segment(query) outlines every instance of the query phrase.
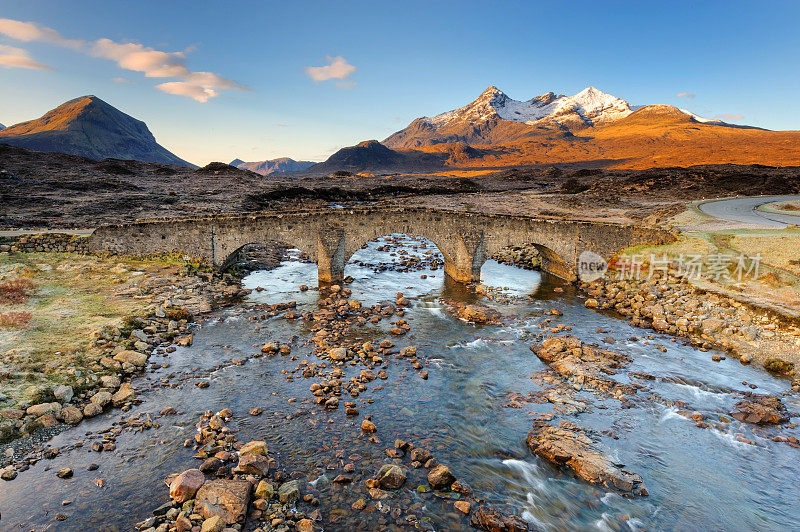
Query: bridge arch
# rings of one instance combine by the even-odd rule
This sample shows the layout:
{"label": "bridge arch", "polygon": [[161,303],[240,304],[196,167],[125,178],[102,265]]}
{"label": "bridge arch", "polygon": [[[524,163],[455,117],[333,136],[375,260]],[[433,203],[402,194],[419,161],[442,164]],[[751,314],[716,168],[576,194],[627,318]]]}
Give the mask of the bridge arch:
{"label": "bridge arch", "polygon": [[181,253],[207,262],[218,269],[230,261],[230,257],[246,244],[274,240],[292,245],[305,252],[317,265],[321,284],[342,281],[347,260],[365,243],[384,235],[397,233],[423,236],[436,244],[445,258],[445,273],[458,282],[479,281],[481,267],[488,257],[509,244],[534,243],[541,252],[543,270],[568,280],[574,280],[579,252],[590,250],[607,259],[628,246],[644,244],[651,245],[673,242],[676,237],[663,230],[608,223],[541,219],[523,215],[507,215],[452,211],[423,207],[400,207],[382,206],[351,209],[326,209],[285,213],[270,212],[165,220],[144,221],[128,224],[100,226],[89,238],[89,248],[96,252],[143,256],[161,253]]}

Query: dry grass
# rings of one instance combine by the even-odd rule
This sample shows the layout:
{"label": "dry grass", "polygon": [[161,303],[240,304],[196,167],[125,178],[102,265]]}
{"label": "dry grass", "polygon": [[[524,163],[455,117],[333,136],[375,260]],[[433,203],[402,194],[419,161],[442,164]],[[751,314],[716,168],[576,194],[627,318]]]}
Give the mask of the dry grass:
{"label": "dry grass", "polygon": [[[93,347],[93,333],[105,326],[121,326],[125,317],[142,311],[148,300],[129,295],[147,272],[173,272],[179,267],[169,261],[124,261],[69,254],[34,253],[30,254],[0,254],[0,279],[27,279],[30,284],[23,283],[23,287],[36,288],[26,292],[27,300],[0,304],[0,372],[10,376],[3,384],[3,392],[12,397],[18,396],[29,385],[44,382],[68,382],[75,384],[77,370],[85,377],[97,360]],[[19,283],[10,283],[16,288],[11,292],[18,294]]]}
{"label": "dry grass", "polygon": [[34,284],[30,279],[24,278],[16,278],[6,281],[0,282],[0,304],[17,304],[22,303],[28,300],[31,292],[34,288]]}
{"label": "dry grass", "polygon": [[28,311],[8,311],[10,312],[0,313],[0,328],[23,328],[28,325],[32,317],[32,313]]}

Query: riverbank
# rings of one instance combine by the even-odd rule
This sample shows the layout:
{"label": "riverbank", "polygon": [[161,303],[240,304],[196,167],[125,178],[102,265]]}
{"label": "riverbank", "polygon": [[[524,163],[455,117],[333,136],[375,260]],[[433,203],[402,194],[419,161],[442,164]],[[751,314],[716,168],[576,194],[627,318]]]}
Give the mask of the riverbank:
{"label": "riverbank", "polygon": [[[177,258],[136,260],[63,253],[0,253],[0,289],[5,295],[0,306],[0,316],[4,317],[0,326],[0,378],[3,384],[0,399],[0,441],[6,441],[44,429],[58,431],[58,425],[75,425],[84,418],[96,416],[109,406],[129,407],[137,395],[129,380],[146,369],[151,354],[167,352],[174,345],[190,345],[193,316],[207,313],[245,294],[238,285],[219,281]],[[13,455],[6,454],[2,465],[6,466]]]}

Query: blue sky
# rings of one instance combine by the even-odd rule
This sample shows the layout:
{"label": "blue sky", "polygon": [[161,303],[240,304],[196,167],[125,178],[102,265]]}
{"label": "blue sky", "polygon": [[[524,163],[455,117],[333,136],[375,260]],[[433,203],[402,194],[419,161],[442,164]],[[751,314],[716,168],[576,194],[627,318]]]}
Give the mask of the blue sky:
{"label": "blue sky", "polygon": [[513,98],[523,100],[548,91],[571,95],[590,85],[636,104],[668,103],[699,114],[774,129],[800,129],[800,2],[588,2],[354,1],[284,2],[123,1],[0,0],[0,67],[0,122],[7,125],[34,118],[73,97],[91,93],[148,124],[158,141],[178,155],[197,164],[234,159],[257,160],[282,156],[320,161],[339,148],[370,138],[382,139],[421,115],[433,115],[465,104],[493,84]]}

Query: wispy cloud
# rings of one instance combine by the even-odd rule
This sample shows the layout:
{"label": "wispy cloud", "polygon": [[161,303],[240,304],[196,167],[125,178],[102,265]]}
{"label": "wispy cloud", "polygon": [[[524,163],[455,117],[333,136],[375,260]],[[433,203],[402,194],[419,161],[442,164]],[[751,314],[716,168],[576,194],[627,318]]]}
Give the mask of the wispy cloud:
{"label": "wispy cloud", "polygon": [[135,84],[135,82],[126,78],[122,77],[114,77],[110,79],[113,82],[123,84]]}
{"label": "wispy cloud", "polygon": [[4,45],[0,45],[0,66],[7,68],[20,68],[34,70],[53,70],[53,68],[37,61],[32,58],[27,50],[21,48]]}
{"label": "wispy cloud", "polygon": [[326,59],[330,64],[315,67],[309,66],[305,67],[306,74],[313,80],[317,82],[327,81],[332,79],[341,80],[337,85],[341,88],[352,88],[357,83],[348,81],[351,75],[358,69],[349,63],[344,57],[340,56],[332,57],[327,55]]}
{"label": "wispy cloud", "polygon": [[221,91],[230,90],[249,90],[246,86],[215,73],[191,71],[186,65],[186,56],[193,48],[178,52],[167,52],[137,43],[127,42],[119,42],[106,38],[90,41],[64,38],[58,31],[29,22],[23,22],[10,19],[0,19],[0,34],[26,42],[44,42],[75,50],[90,56],[114,61],[120,69],[142,73],[149,78],[177,78],[181,81],[173,81],[159,84],[154,87],[163,92],[188,97],[200,102],[205,102],[220,95]]}
{"label": "wispy cloud", "polygon": [[60,33],[53,29],[39,26],[35,23],[31,22],[24,22],[11,19],[0,18],[0,32],[8,37],[25,42],[46,42],[58,45],[66,48],[79,49],[85,45],[84,41],[76,39],[68,39],[63,37]]}
{"label": "wispy cloud", "polygon": [[690,92],[680,92],[682,93],[678,93],[674,96],[677,98],[682,98],[693,99],[695,98],[695,94]]}
{"label": "wispy cloud", "polygon": [[745,117],[744,116],[740,114],[721,114],[723,115],[718,115],[714,117],[714,118],[725,121],[737,121],[741,120]]}

